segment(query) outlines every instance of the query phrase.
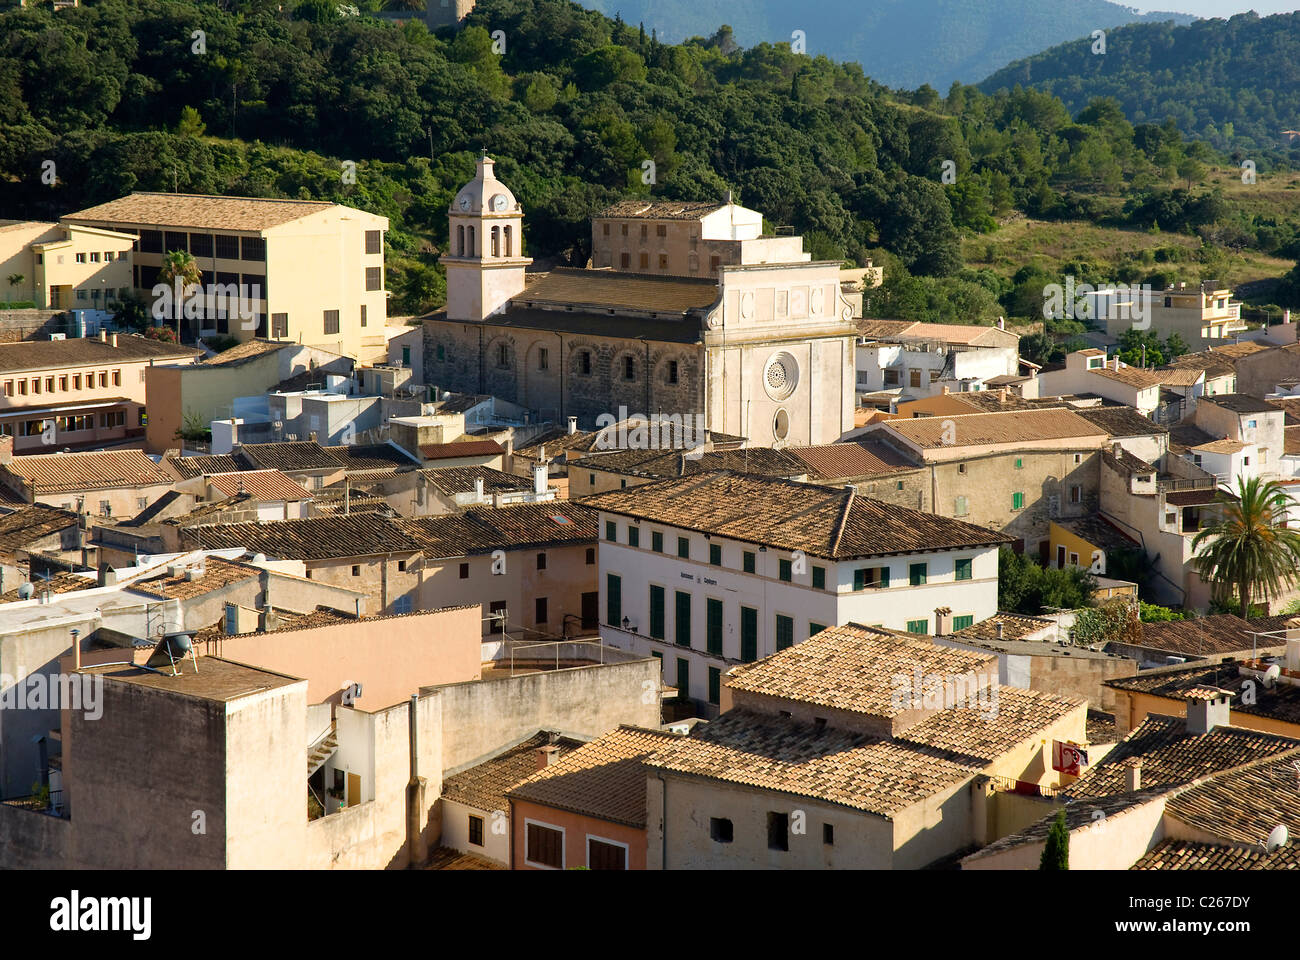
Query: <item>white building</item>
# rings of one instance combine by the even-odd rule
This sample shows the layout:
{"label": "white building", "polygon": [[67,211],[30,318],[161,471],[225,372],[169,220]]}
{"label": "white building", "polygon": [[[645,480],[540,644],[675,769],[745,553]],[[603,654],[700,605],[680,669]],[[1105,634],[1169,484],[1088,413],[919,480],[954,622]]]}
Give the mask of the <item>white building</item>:
{"label": "white building", "polygon": [[996,327],[880,320],[864,320],[859,326],[860,334],[855,351],[856,387],[859,394],[897,390],[901,401],[921,399],[944,392],[970,392],[988,389],[995,379],[998,385],[1020,378],[1021,362],[1018,355],[1018,336]]}
{"label": "white building", "polygon": [[1145,416],[1150,417],[1160,405],[1160,394],[1163,377],[1162,373],[1129,366],[1116,357],[1108,359],[1104,350],[1092,348],[1067,354],[1065,369],[1045,371],[1039,375],[1039,396],[1050,396],[1092,394],[1132,407]]}
{"label": "white building", "polygon": [[732,666],[768,656],[830,627],[852,622],[921,634],[947,634],[992,616],[997,610],[998,547],[1011,539],[986,528],[857,496],[852,488],[836,488],[720,471],[603,493],[583,501],[600,511],[599,567],[602,634],[610,644],[664,659],[664,680],[700,704],[702,713],[717,712],[721,675]]}

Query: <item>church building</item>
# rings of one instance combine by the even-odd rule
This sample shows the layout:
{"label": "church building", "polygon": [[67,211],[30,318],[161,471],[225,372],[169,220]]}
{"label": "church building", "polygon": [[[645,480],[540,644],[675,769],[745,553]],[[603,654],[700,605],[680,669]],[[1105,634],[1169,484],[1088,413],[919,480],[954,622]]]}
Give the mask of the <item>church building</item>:
{"label": "church building", "polygon": [[475,178],[457,193],[449,209],[450,245],[442,260],[447,272],[447,307],[424,320],[425,380],[443,390],[491,394],[532,409],[540,419],[561,423],[574,416],[585,430],[631,415],[697,418],[712,432],[746,437],[756,447],[829,443],[853,428],[855,327],[853,305],[841,294],[839,261],[813,262],[797,237],[762,237],[761,215],[731,202],[623,201],[594,218],[595,267],[526,274],[531,259],[523,255],[523,209],[510,190],[494,176],[492,159],[481,158]]}

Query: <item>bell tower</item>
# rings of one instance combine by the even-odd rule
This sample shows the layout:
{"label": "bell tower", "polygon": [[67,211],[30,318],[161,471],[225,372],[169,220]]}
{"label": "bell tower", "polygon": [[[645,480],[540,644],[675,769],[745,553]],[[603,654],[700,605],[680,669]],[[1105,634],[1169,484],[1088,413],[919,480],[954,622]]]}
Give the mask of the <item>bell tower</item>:
{"label": "bell tower", "polygon": [[480,321],[502,310],[509,300],[523,291],[525,284],[525,268],[533,261],[522,255],[522,208],[512,193],[493,173],[494,161],[485,155],[478,161],[476,177],[458,191],[449,208],[449,247],[441,259],[447,273],[447,318],[453,320]]}

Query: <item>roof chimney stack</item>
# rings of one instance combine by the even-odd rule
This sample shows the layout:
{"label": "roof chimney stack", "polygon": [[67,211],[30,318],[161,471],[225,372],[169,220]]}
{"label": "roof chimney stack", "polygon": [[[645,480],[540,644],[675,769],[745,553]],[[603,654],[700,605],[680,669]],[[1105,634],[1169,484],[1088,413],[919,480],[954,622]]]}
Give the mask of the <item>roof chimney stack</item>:
{"label": "roof chimney stack", "polygon": [[567,431],[568,435],[574,435],[577,431],[577,416],[570,416],[567,420]]}
{"label": "roof chimney stack", "polygon": [[996,623],[996,636],[998,640],[1002,640],[1004,637],[1004,623],[1000,621]]}
{"label": "roof chimney stack", "polygon": [[1188,690],[1185,695],[1186,709],[1186,728],[1189,733],[1197,735],[1208,734],[1218,727],[1230,726],[1230,714],[1231,692],[1214,688],[1201,687]]}
{"label": "roof chimney stack", "polygon": [[1130,765],[1125,768],[1125,779],[1127,791],[1132,792],[1141,789],[1141,763],[1137,762]]}
{"label": "roof chimney stack", "polygon": [[559,756],[559,747],[554,745],[548,745],[539,748],[536,753],[536,769],[539,770],[547,768],[556,762]]}

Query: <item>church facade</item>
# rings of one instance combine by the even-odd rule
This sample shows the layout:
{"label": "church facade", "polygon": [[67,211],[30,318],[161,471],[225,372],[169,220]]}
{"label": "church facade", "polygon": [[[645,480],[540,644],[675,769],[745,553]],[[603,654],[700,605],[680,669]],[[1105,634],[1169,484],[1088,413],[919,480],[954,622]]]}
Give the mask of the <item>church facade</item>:
{"label": "church facade", "polygon": [[[525,274],[530,261],[522,255],[523,210],[513,194],[494,176],[492,159],[479,161],[476,177],[458,192],[449,209],[450,248],[442,260],[447,269],[448,305],[424,321],[424,379],[443,390],[492,394],[533,409],[540,419],[563,423],[572,415],[585,430],[630,415],[702,418],[709,431],[746,437],[756,446],[831,443],[853,427],[855,326],[852,305],[841,293],[838,262],[812,262],[787,238],[737,237],[729,248],[725,240],[711,242],[707,275],[678,275],[665,270],[557,269],[545,274]],[[684,217],[717,217],[717,209],[735,207],[727,221],[743,221],[752,212],[733,204],[687,205],[656,201],[618,209],[618,221],[631,221],[634,235],[660,236]],[[691,243],[688,227],[681,242]]]}

